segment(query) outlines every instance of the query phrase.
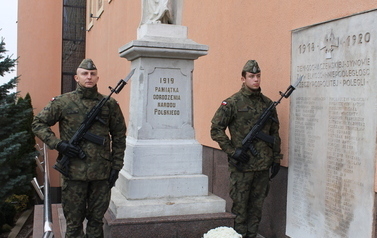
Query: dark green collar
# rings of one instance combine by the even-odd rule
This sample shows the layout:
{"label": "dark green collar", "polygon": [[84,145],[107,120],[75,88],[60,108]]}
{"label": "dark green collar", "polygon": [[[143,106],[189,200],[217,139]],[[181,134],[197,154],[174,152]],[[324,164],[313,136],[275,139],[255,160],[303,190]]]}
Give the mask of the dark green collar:
{"label": "dark green collar", "polygon": [[257,90],[252,90],[243,84],[241,90],[240,90],[242,94],[248,97],[260,97],[262,95],[261,90],[261,88],[260,88]]}
{"label": "dark green collar", "polygon": [[86,88],[78,84],[76,90],[79,95],[80,98],[90,99],[94,99],[98,98],[98,89],[97,85],[91,88]]}

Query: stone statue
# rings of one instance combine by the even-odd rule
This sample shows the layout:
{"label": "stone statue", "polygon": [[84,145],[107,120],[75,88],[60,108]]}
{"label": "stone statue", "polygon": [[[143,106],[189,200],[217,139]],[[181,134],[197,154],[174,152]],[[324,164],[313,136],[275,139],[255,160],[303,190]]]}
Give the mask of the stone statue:
{"label": "stone statue", "polygon": [[143,0],[143,15],[141,24],[155,23],[172,24],[174,16],[173,18],[172,0]]}
{"label": "stone statue", "polygon": [[144,24],[152,24],[156,23],[169,24],[175,24],[175,11],[173,3],[174,0],[142,0],[142,16],[141,25]]}

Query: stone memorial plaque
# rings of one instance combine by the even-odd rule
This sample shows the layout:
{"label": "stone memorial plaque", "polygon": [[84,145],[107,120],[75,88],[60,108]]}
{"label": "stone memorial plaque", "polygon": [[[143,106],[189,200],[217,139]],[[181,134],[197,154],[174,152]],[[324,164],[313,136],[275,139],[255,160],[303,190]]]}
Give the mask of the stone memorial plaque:
{"label": "stone memorial plaque", "polygon": [[160,129],[179,128],[186,124],[190,123],[192,122],[187,120],[191,117],[191,105],[187,105],[189,97],[185,95],[190,95],[191,91],[187,92],[187,89],[191,89],[191,80],[185,75],[181,73],[180,69],[160,68],[155,68],[154,71],[149,74],[148,96],[149,110],[147,110],[147,121],[152,127],[152,129]]}
{"label": "stone memorial plaque", "polygon": [[292,95],[290,117],[290,135],[287,216],[286,234],[292,238],[310,238],[329,237],[333,238],[356,237],[372,237],[373,228],[376,127],[377,67],[375,67],[377,58],[377,10],[295,30],[292,34],[292,83],[300,75],[305,75],[303,80]]}

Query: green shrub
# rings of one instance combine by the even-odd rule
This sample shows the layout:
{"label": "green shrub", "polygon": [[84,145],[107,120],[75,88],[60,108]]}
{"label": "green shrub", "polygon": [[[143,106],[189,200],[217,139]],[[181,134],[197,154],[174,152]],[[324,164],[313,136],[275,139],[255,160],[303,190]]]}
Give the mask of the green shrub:
{"label": "green shrub", "polygon": [[5,202],[13,204],[15,208],[17,213],[19,213],[27,209],[29,205],[29,197],[26,195],[19,195],[13,194],[5,200]]}
{"label": "green shrub", "polygon": [[7,224],[8,225],[13,226],[15,222],[16,209],[14,205],[10,203],[6,202],[0,204],[0,224],[1,230],[3,226]]}

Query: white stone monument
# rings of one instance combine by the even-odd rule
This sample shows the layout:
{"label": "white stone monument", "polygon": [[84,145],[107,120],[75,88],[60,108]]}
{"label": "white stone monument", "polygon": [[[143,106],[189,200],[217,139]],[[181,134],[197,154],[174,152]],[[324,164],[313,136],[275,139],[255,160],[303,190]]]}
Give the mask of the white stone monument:
{"label": "white stone monument", "polygon": [[289,168],[288,181],[287,220],[286,234],[292,238],[317,238],[322,237],[341,238],[350,237],[367,238],[374,237],[375,190],[374,185],[375,175],[377,104],[377,67],[377,11],[371,11],[295,30],[292,34],[292,80],[303,74],[304,78],[291,98]]}
{"label": "white stone monument", "polygon": [[208,193],[208,177],[202,174],[202,147],[195,139],[195,132],[193,126],[193,81],[194,59],[207,54],[208,47],[197,43],[187,38],[187,27],[178,25],[158,24],[142,24],[138,30],[138,39],[127,44],[119,49],[120,55],[131,62],[131,67],[136,69],[131,83],[130,108],[125,165],[113,190],[110,208],[116,218],[137,218],[225,212],[225,200]]}
{"label": "white stone monument", "polygon": [[142,0],[142,16],[141,20],[140,25],[149,24],[157,24],[161,23],[166,24],[173,24],[180,25],[181,23],[183,0]]}

